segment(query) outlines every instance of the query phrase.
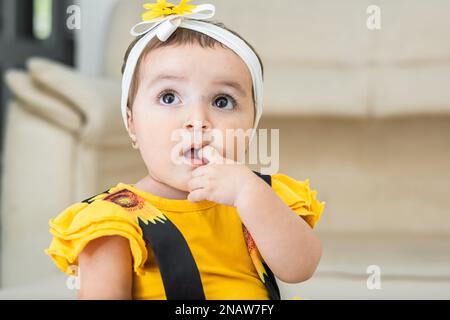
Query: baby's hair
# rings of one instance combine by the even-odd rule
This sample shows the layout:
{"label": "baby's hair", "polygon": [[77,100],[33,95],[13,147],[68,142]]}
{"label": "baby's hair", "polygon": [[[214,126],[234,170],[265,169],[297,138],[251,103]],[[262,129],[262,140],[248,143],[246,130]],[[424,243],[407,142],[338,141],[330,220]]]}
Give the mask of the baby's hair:
{"label": "baby's hair", "polygon": [[[219,45],[223,48],[228,48],[223,44],[207,35],[190,29],[182,28],[177,28],[166,42],[161,41],[156,37],[151,40],[147,45],[138,60],[129,91],[128,106],[131,110],[137,92],[140,67],[142,61],[152,50],[173,45],[198,44],[203,48],[214,48],[215,45]],[[248,43],[245,39],[236,32],[226,27],[223,23],[211,21],[209,23],[213,24],[229,31],[244,41],[254,52],[258,58],[261,65],[263,77],[264,75],[264,68],[262,60],[252,45]],[[122,68],[122,74],[124,73],[125,67],[130,53],[132,49],[136,44],[144,35],[142,35],[133,40],[126,51]],[[252,96],[254,96],[254,92],[252,92]]]}

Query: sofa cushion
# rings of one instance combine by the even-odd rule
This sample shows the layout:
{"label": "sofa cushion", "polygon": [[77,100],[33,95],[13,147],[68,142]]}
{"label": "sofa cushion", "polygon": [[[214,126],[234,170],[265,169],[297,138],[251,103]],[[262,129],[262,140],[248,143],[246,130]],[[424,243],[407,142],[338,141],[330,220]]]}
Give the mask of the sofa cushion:
{"label": "sofa cushion", "polygon": [[450,81],[450,64],[438,63],[427,65],[414,65],[404,66],[400,65],[392,66],[382,66],[371,71],[371,83],[373,84],[372,95],[372,101],[370,109],[370,114],[376,117],[392,117],[443,115],[450,113],[450,90],[448,89]]}
{"label": "sofa cushion", "polygon": [[332,233],[322,232],[319,236],[323,245],[323,256],[317,271],[317,275],[340,275],[346,277],[359,277],[368,278],[367,267],[371,265],[376,265],[380,267],[382,277],[393,279],[430,280],[437,280],[450,281],[450,234],[388,233],[352,233],[348,232]]}
{"label": "sofa cushion", "polygon": [[41,58],[32,58],[27,63],[29,71],[34,82],[43,87],[50,92],[62,98],[71,106],[83,115],[84,124],[80,134],[81,142],[91,145],[120,145],[129,144],[129,138],[123,123],[120,110],[120,102],[121,90],[120,81],[86,76],[75,70],[59,63],[49,60]]}
{"label": "sofa cushion", "polygon": [[5,79],[8,86],[15,96],[21,103],[16,107],[22,107],[29,112],[42,118],[60,127],[73,132],[77,132],[82,127],[82,117],[80,113],[72,109],[63,101],[44,88],[38,86],[33,83],[30,76],[26,72],[17,70],[9,70],[6,74]]}
{"label": "sofa cushion", "polygon": [[[318,269],[312,278],[300,284],[287,284],[280,281],[280,288],[285,299],[300,297],[304,299],[449,299],[450,293],[450,235],[436,235],[373,233],[342,233],[319,233],[323,248],[323,254]],[[368,289],[367,280],[372,273],[367,273],[367,266],[376,265],[380,267],[380,289]]]}

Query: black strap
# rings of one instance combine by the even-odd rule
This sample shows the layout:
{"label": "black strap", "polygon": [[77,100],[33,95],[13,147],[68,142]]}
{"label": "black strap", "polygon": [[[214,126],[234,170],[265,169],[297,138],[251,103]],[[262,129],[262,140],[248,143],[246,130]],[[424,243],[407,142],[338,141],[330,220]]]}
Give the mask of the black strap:
{"label": "black strap", "polygon": [[[144,239],[148,241],[153,250],[163,282],[167,300],[206,300],[198,268],[193,256],[187,243],[182,234],[172,222],[167,218],[164,223],[158,223],[154,224],[150,222],[147,224],[139,218],[139,224],[143,232]],[[262,263],[267,273],[264,277],[265,281],[264,283],[272,300],[280,300],[280,292],[275,278],[272,272],[265,262]],[[271,185],[271,175],[264,175],[254,171],[254,173],[264,180],[267,184]]]}
{"label": "black strap", "polygon": [[108,194],[110,189],[109,189],[105,191],[96,195],[92,196],[91,197],[86,199],[80,202],[85,203],[89,204],[93,202],[96,197],[102,194]]}
{"label": "black strap", "polygon": [[164,223],[159,223],[154,224],[150,222],[147,224],[139,219],[139,224],[143,232],[144,237],[150,244],[154,252],[164,286],[167,300],[205,300],[205,296],[198,268],[186,241],[181,233],[173,223],[167,218]]}
{"label": "black strap", "polygon": [[[266,271],[268,276],[266,277],[264,274],[265,281],[264,283],[269,293],[270,298],[273,300],[280,300],[281,298],[280,291],[276,281],[276,279],[273,273],[265,262],[263,262],[263,265]],[[269,186],[272,186],[272,177],[269,175],[265,175],[255,171],[253,171],[253,172],[266,182]]]}
{"label": "black strap", "polygon": [[263,180],[270,186],[272,186],[272,179],[271,175],[265,175],[260,173],[256,171],[252,171]]}

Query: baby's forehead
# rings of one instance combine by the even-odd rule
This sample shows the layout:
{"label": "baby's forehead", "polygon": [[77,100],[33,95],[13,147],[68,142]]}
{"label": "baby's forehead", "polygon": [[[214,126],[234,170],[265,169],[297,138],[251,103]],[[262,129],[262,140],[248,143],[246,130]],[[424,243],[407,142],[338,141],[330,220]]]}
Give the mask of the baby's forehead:
{"label": "baby's forehead", "polygon": [[236,82],[241,84],[245,89],[252,85],[252,81],[250,72],[245,62],[235,53],[230,49],[217,46],[213,48],[205,47],[198,45],[172,45],[155,49],[148,53],[142,61],[141,72],[142,77],[161,80],[191,80],[215,82]]}
{"label": "baby's forehead", "polygon": [[225,70],[231,67],[235,68],[239,67],[248,68],[240,56],[230,49],[217,46],[212,47],[204,47],[194,44],[185,45],[174,45],[164,46],[157,48],[145,53],[145,62],[147,63],[156,65],[155,67],[168,64],[176,64],[179,68],[188,67],[193,64],[197,67],[200,65],[208,66],[208,68],[220,68]]}

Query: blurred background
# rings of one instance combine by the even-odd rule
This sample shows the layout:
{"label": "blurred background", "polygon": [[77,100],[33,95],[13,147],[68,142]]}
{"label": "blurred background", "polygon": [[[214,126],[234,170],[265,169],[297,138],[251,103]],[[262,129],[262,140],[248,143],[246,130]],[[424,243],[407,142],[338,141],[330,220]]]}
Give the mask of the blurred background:
{"label": "blurred background", "polygon": [[[302,284],[287,284],[279,282],[283,298],[326,299],[449,299],[450,295],[450,21],[450,2],[446,0],[277,0],[210,0],[217,8],[217,19],[237,31],[253,45],[263,59],[265,68],[265,111],[260,127],[280,129],[280,171],[300,180],[309,179],[312,189],[318,190],[318,199],[327,204],[316,230],[322,240],[324,249],[322,260],[314,277]],[[125,50],[131,40],[128,31],[140,18],[142,0],[0,0],[1,142],[0,299],[73,299],[76,293],[66,287],[66,276],[60,273],[43,251],[49,244],[48,220],[72,203],[103,191],[119,182],[133,183],[146,173],[137,153],[132,149],[120,116],[120,69]],[[369,30],[367,8],[373,4],[381,9],[381,29]]]}

